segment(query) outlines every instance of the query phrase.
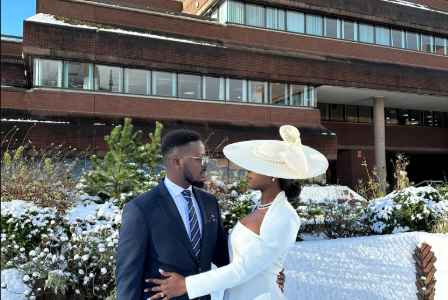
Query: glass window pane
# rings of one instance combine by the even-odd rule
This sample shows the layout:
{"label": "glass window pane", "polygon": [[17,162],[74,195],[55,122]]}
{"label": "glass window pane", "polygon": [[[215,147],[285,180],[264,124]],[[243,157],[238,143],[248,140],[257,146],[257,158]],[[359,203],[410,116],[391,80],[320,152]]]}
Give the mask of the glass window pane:
{"label": "glass window pane", "polygon": [[65,64],[65,77],[64,87],[68,88],[79,89],[85,89],[89,90],[93,88],[93,65],[89,63],[74,62],[68,61]]}
{"label": "glass window pane", "polygon": [[358,117],[357,106],[347,105],[346,104],[345,111],[345,121],[350,122],[358,122]]}
{"label": "glass window pane", "polygon": [[219,20],[219,23],[223,23],[223,24],[227,22],[228,18],[228,3],[226,0],[219,8],[219,12],[218,16]]}
{"label": "glass window pane", "polygon": [[94,69],[95,89],[96,90],[112,92],[122,92],[122,68],[113,66],[100,65],[96,65]]}
{"label": "glass window pane", "polygon": [[288,103],[287,90],[287,84],[279,83],[270,83],[270,103],[276,105],[287,105]]}
{"label": "glass window pane", "polygon": [[220,100],[224,100],[224,78],[205,76],[203,76],[203,99]]}
{"label": "glass window pane", "polygon": [[340,34],[341,28],[341,22],[339,19],[325,18],[325,36],[328,37],[337,38],[341,38],[341,32]]}
{"label": "glass window pane", "polygon": [[406,32],[407,49],[414,50],[420,50],[419,34],[410,32]]}
{"label": "glass window pane", "polygon": [[361,42],[370,43],[374,43],[374,29],[373,25],[363,24],[359,24],[359,41]]}
{"label": "glass window pane", "polygon": [[152,74],[152,81],[153,95],[164,96],[176,96],[176,74],[174,73],[157,71],[153,71]]}
{"label": "glass window pane", "polygon": [[421,38],[421,50],[424,52],[433,53],[434,51],[434,40],[433,36],[427,35],[423,35],[422,33]]}
{"label": "glass window pane", "polygon": [[62,87],[62,61],[37,58],[35,60],[34,80],[34,84],[38,86]]}
{"label": "glass window pane", "polygon": [[323,103],[319,103],[318,102],[317,107],[320,111],[321,115],[321,120],[327,120],[329,119],[328,114],[328,104]]}
{"label": "glass window pane", "polygon": [[357,40],[357,29],[356,22],[352,22],[343,20],[342,23],[342,38],[346,40],[358,41]]}
{"label": "glass window pane", "polygon": [[433,112],[433,126],[442,127],[444,126],[444,113],[442,112]]}
{"label": "glass window pane", "polygon": [[287,11],[286,15],[287,19],[287,31],[295,32],[304,33],[305,25],[304,26],[305,22],[304,14],[302,13],[291,11]]}
{"label": "glass window pane", "polygon": [[334,121],[342,121],[344,120],[343,115],[343,105],[339,104],[330,104],[331,114],[331,120]]}
{"label": "glass window pane", "polygon": [[407,125],[415,126],[420,125],[422,124],[421,117],[421,111],[417,110],[411,110],[410,116],[410,120]]}
{"label": "glass window pane", "polygon": [[217,9],[213,11],[210,16],[211,18],[218,19],[218,9]]}
{"label": "glass window pane", "polygon": [[256,103],[267,103],[267,82],[257,81],[249,81],[249,102]]}
{"label": "glass window pane", "polygon": [[[308,94],[305,95],[309,97],[304,97],[305,101],[305,105],[311,107],[315,107],[317,103],[317,91],[316,87],[312,86],[308,86]],[[307,99],[309,100],[306,100]]]}
{"label": "glass window pane", "polygon": [[372,112],[371,107],[359,106],[359,122],[366,123],[372,123]]}
{"label": "glass window pane", "polygon": [[240,24],[244,24],[244,3],[233,1],[228,1],[228,14],[227,18],[229,22],[237,23]]}
{"label": "glass window pane", "polygon": [[389,28],[381,27],[376,27],[375,30],[376,44],[388,46],[390,46],[390,30]]}
{"label": "glass window pane", "polygon": [[304,102],[305,97],[308,98],[305,94],[307,91],[307,86],[305,85],[290,84],[290,105],[295,106],[304,106],[305,100]]}
{"label": "glass window pane", "polygon": [[405,38],[404,31],[402,30],[398,30],[392,29],[391,32],[391,45],[392,47],[401,48],[405,48]]}
{"label": "glass window pane", "polygon": [[423,111],[423,125],[426,126],[433,126],[432,122],[433,122],[432,118],[432,114],[431,111]]}
{"label": "glass window pane", "polygon": [[266,12],[267,18],[266,23],[266,27],[269,28],[274,29],[278,29],[278,16],[277,9],[275,8],[270,8],[268,7]]}
{"label": "glass window pane", "polygon": [[278,29],[281,30],[285,30],[286,19],[286,15],[284,10],[278,10]]}
{"label": "glass window pane", "polygon": [[188,98],[201,99],[201,76],[197,75],[183,74],[179,74],[178,77],[178,97],[184,98]]}
{"label": "glass window pane", "polygon": [[138,69],[133,69],[125,68],[125,93],[142,94],[150,94],[150,71]]}
{"label": "glass window pane", "polygon": [[407,125],[409,118],[409,110],[403,109],[399,109],[398,112],[399,120],[399,124],[402,125]]}
{"label": "glass window pane", "polygon": [[265,9],[263,6],[246,3],[246,25],[261,27],[265,27]]}
{"label": "glass window pane", "polygon": [[447,54],[446,47],[446,39],[438,37],[435,37],[435,53],[442,54]]}
{"label": "glass window pane", "polygon": [[398,124],[398,120],[397,109],[390,108],[386,108],[385,114],[386,120],[386,124],[391,124],[396,125]]}
{"label": "glass window pane", "polygon": [[306,15],[306,32],[307,34],[323,36],[323,18],[320,16],[310,15]]}
{"label": "glass window pane", "polygon": [[247,102],[246,95],[247,95],[246,84],[246,80],[238,79],[233,79],[227,78],[226,81],[226,100],[231,101]]}

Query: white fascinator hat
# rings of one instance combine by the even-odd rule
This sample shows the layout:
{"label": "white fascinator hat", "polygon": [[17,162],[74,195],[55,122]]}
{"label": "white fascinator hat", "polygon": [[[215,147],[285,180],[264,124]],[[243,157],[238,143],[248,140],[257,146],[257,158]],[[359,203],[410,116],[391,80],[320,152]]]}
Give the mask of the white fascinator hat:
{"label": "white fascinator hat", "polygon": [[325,172],[328,167],[328,161],[322,153],[301,143],[300,133],[297,128],[289,125],[280,126],[280,135],[284,141],[272,140],[256,140],[234,143],[226,146],[223,150],[225,156],[231,161],[237,165],[248,170],[267,176],[286,179],[303,179],[315,177]]}

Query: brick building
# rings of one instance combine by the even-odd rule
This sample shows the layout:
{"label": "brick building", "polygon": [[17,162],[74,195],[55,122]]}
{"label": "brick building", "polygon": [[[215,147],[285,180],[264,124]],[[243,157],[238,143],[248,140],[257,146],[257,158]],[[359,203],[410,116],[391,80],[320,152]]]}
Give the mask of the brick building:
{"label": "brick building", "polygon": [[2,135],[18,125],[21,129],[15,136],[22,139],[33,123],[22,120],[39,121],[27,136],[38,148],[62,142],[79,149],[94,148],[99,156],[108,148],[103,137],[126,117],[131,117],[146,139],[155,127],[155,120],[165,125],[164,134],[178,128],[194,129],[209,137],[207,147],[213,151],[227,136],[230,142],[252,139],[279,139],[278,126],[290,124],[299,128],[304,143],[324,153],[330,162],[326,180],[354,187],[366,175],[361,163],[365,157],[369,166],[378,165],[391,182],[393,177],[389,161],[398,151],[410,156],[410,181],[442,180],[448,169],[448,3],[444,0],[413,0],[413,3],[394,0],[302,0],[298,1],[268,0],[249,1],[195,0],[36,0],[37,15],[24,21],[23,40],[18,42],[2,38],[1,53]]}

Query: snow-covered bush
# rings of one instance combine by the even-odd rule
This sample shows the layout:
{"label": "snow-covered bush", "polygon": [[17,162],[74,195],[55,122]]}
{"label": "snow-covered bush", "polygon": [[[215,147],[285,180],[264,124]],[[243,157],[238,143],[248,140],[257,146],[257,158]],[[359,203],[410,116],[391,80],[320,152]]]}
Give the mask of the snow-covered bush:
{"label": "snow-covered bush", "polygon": [[393,192],[385,197],[371,201],[367,208],[367,212],[366,216],[369,220],[372,229],[375,233],[384,234],[411,231],[423,231],[432,232],[436,223],[440,220],[446,220],[448,216],[448,200],[443,198],[435,188],[429,187],[410,187],[397,192]]}

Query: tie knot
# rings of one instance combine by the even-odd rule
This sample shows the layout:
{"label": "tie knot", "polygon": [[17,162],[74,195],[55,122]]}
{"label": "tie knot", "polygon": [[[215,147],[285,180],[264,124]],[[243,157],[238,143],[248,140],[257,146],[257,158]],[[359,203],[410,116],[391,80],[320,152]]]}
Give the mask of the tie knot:
{"label": "tie knot", "polygon": [[184,190],[183,192],[182,190],[182,195],[185,197],[187,197],[191,198],[191,191],[189,190]]}

